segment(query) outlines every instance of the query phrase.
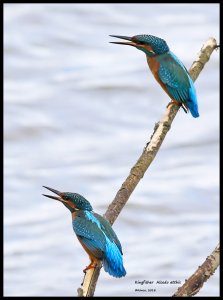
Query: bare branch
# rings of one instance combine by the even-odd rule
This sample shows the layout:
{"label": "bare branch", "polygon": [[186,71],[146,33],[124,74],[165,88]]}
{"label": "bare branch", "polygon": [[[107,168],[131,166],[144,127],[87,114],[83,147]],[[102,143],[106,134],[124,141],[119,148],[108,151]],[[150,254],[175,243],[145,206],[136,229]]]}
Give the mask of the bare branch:
{"label": "bare branch", "polygon": [[218,244],[217,246],[211,254],[206,259],[204,263],[200,266],[198,268],[191,277],[187,280],[185,280],[185,282],[182,287],[178,288],[177,292],[172,296],[175,297],[193,296],[199,292],[203,285],[215,271],[219,265],[220,257],[220,245]]}
{"label": "bare branch", "polygon": [[[163,117],[160,122],[156,123],[153,133],[142,154],[136,163],[131,170],[130,173],[120,188],[111,204],[109,206],[104,216],[112,225],[116,219],[128,200],[130,196],[148,168],[154,159],[166,135],[169,130],[174,119],[179,109],[179,106],[173,105],[169,105]],[[213,38],[209,38],[203,46],[196,59],[193,63],[191,67],[189,72],[193,80],[195,81],[199,75],[204,66],[209,59],[213,51],[213,50],[217,48],[216,40]],[[97,268],[98,272],[96,271],[88,270],[83,282],[83,287],[78,290],[78,294],[88,297],[93,296],[98,278],[100,273],[101,263],[99,263],[99,268]]]}
{"label": "bare branch", "polygon": [[85,274],[82,285],[82,288],[78,288],[78,296],[90,297],[90,295],[94,296],[94,293],[96,286],[97,281],[100,274],[100,270],[102,266],[102,262],[98,262],[97,266],[94,268],[89,269]]}

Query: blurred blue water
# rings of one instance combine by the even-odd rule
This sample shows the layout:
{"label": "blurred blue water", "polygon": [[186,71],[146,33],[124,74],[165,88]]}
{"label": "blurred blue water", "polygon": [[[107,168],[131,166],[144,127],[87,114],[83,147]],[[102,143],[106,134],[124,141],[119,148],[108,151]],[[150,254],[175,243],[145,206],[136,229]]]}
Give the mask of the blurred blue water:
{"label": "blurred blue water", "polygon": [[[204,43],[211,35],[219,41],[219,6],[215,4],[4,4],[4,11],[4,209],[4,290],[5,296],[74,296],[83,276],[82,270],[88,263],[88,259],[73,233],[69,212],[64,207],[41,196],[44,191],[42,184],[61,190],[77,192],[88,198],[97,212],[103,214],[140,154],[153,131],[154,123],[160,119],[169,100],[150,74],[144,54],[136,49],[109,44],[109,34],[132,35],[143,33],[155,35],[165,39],[173,52],[182,60],[188,69]],[[215,50],[195,84],[199,103],[200,118],[195,119],[180,110],[155,160],[129,200],[114,226],[123,246],[125,266],[128,274],[124,279],[114,279],[102,270],[95,295],[108,295],[145,296],[172,295],[179,285],[148,286],[157,288],[155,293],[135,292],[135,280],[185,280],[217,245],[219,232],[219,54]],[[199,295],[219,296],[219,271],[204,286]]]}

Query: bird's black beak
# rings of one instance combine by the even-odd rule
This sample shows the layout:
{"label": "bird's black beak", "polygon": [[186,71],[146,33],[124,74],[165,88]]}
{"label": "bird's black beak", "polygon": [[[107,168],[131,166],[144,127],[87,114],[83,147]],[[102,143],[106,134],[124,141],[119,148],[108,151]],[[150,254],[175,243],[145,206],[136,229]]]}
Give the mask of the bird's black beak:
{"label": "bird's black beak", "polygon": [[119,38],[121,39],[131,41],[129,42],[109,42],[115,44],[128,45],[136,47],[137,45],[132,39],[132,37],[123,36],[113,35],[109,35],[112,37]]}
{"label": "bird's black beak", "polygon": [[44,196],[52,199],[61,201],[62,202],[66,202],[66,201],[62,199],[63,193],[51,188],[50,188],[46,186],[42,186],[45,188],[58,195],[59,197],[47,195],[45,194],[41,194]]}

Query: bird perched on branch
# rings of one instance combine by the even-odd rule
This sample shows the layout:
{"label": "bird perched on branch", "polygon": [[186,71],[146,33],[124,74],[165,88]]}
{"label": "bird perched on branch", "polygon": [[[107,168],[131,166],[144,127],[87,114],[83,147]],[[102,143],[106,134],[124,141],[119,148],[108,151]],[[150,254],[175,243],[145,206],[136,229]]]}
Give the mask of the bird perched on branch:
{"label": "bird perched on branch", "polygon": [[142,51],[146,54],[147,60],[149,67],[153,74],[155,78],[164,90],[169,96],[173,100],[167,105],[174,104],[181,105],[185,112],[189,110],[194,118],[199,117],[198,107],[196,93],[193,81],[184,65],[170,50],[165,40],[155,36],[142,34],[143,35],[136,35],[132,37],[114,35],[110,35],[111,37],[120,38],[130,42],[110,42],[116,44],[129,45],[134,47]]}
{"label": "bird perched on branch", "polygon": [[44,186],[47,189],[58,195],[59,197],[42,194],[45,196],[62,202],[70,211],[72,215],[72,221],[73,229],[79,241],[89,256],[91,263],[84,270],[85,273],[87,270],[96,266],[98,261],[102,261],[104,270],[114,277],[122,277],[126,275],[126,271],[123,265],[122,252],[122,246],[117,236],[108,221],[98,214],[94,212],[92,207],[88,200],[87,200],[82,196],[76,193],[64,192],[60,192],[54,189]]}

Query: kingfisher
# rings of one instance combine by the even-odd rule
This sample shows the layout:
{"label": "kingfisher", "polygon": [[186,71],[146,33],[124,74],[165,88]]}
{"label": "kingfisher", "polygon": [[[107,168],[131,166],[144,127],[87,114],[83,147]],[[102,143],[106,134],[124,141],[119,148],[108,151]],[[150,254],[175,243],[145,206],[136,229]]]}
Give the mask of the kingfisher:
{"label": "kingfisher", "polygon": [[116,234],[107,220],[100,215],[94,212],[90,202],[78,193],[62,192],[59,191],[46,186],[42,186],[45,188],[59,196],[44,195],[43,196],[62,202],[70,211],[72,215],[72,223],[73,229],[80,243],[89,256],[90,260],[90,264],[83,270],[85,272],[91,268],[95,268],[98,262],[101,261],[106,272],[115,277],[123,277],[126,275],[126,271],[123,265],[123,259],[122,257],[123,253],[121,244]]}
{"label": "kingfisher", "polygon": [[147,62],[151,71],[156,79],[163,89],[169,96],[172,99],[168,105],[172,104],[181,105],[185,112],[189,110],[194,118],[199,117],[198,107],[195,87],[192,79],[186,68],[183,64],[175,54],[171,52],[165,40],[161,38],[151,35],[141,34],[131,37],[115,35],[109,35],[112,37],[119,38],[130,42],[109,42],[114,44],[129,45],[134,47],[142,51],[146,54]]}

